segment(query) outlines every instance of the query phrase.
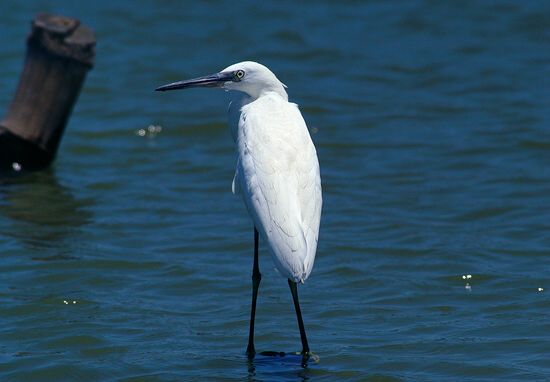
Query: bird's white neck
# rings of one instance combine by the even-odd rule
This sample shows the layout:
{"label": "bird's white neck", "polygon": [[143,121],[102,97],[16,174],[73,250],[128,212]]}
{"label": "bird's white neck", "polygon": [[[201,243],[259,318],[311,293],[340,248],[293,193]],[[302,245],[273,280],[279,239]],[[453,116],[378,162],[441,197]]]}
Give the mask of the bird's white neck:
{"label": "bird's white neck", "polygon": [[274,81],[267,84],[263,84],[260,86],[255,86],[255,84],[246,85],[239,88],[228,89],[230,93],[232,101],[236,101],[242,104],[246,104],[254,101],[261,97],[270,93],[274,93],[278,95],[286,101],[288,101],[288,95],[283,85],[278,81]]}
{"label": "bird's white neck", "polygon": [[277,94],[286,101],[288,101],[288,95],[282,83],[278,81],[271,83],[270,85],[263,88],[261,90],[256,98],[256,99],[262,96],[272,92]]}
{"label": "bird's white neck", "polygon": [[283,86],[281,84],[279,91],[269,90],[265,90],[255,97],[246,92],[238,91],[229,91],[231,101],[230,101],[228,110],[229,120],[229,125],[232,137],[236,143],[237,137],[237,131],[242,110],[243,107],[255,101],[264,96],[275,95],[282,98],[284,101],[288,101],[288,96]]}

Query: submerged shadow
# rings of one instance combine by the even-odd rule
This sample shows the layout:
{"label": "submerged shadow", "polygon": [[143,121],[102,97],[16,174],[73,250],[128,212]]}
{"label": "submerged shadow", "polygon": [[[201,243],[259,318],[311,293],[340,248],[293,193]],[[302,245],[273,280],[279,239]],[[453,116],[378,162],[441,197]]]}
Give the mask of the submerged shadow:
{"label": "submerged shadow", "polygon": [[312,354],[304,355],[299,352],[288,353],[284,352],[265,351],[256,354],[254,358],[247,359],[248,373],[248,381],[264,380],[267,376],[282,381],[306,381],[309,379],[311,370],[310,365],[315,364],[319,362],[319,357]]}

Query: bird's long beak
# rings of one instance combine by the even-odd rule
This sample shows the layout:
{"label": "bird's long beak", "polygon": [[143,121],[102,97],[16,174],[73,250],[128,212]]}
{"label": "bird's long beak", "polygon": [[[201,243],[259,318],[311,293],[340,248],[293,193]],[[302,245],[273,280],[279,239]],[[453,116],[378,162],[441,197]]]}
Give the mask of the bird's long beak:
{"label": "bird's long beak", "polygon": [[157,91],[163,91],[181,89],[197,87],[221,87],[225,83],[233,80],[233,72],[222,72],[196,78],[167,84],[154,89]]}

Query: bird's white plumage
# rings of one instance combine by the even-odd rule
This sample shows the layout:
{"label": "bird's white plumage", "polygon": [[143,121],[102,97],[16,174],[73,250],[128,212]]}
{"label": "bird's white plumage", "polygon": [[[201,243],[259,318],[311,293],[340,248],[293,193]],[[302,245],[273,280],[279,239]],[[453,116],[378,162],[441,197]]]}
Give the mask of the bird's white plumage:
{"label": "bird's white plumage", "polygon": [[303,118],[296,104],[290,103],[283,85],[268,68],[256,63],[244,62],[227,67],[224,71],[242,69],[246,74],[241,82],[228,83],[226,89],[241,91],[233,97],[229,112],[229,123],[237,148],[237,167],[232,188],[234,193],[240,193],[259,233],[267,245],[277,268],[284,276],[296,282],[303,282],[308,278],[314,262],[317,245],[322,202],[320,174],[316,151]]}
{"label": "bird's white plumage", "polygon": [[218,73],[171,83],[158,87],[156,91],[163,91],[196,87],[221,87],[231,92],[232,98],[229,109],[229,125],[237,150],[237,164],[232,186],[233,193],[241,194],[255,227],[255,246],[252,279],[253,289],[250,328],[247,354],[250,360],[256,354],[254,344],[254,325],[257,297],[261,276],[258,263],[257,230],[267,245],[273,260],[280,273],[288,279],[296,312],[302,345],[303,363],[309,358],[310,353],[299,304],[296,283],[305,281],[311,273],[316,253],[322,204],[320,173],[316,151],[303,118],[296,104],[289,103],[285,87],[269,69],[258,63],[248,61],[232,65]]}

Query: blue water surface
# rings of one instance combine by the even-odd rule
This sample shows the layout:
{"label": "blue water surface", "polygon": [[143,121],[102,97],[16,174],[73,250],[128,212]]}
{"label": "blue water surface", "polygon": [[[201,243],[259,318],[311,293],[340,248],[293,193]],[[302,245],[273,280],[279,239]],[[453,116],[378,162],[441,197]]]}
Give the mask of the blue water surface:
{"label": "blue water surface", "polygon": [[[56,161],[50,169],[35,173],[17,172],[0,180],[0,381],[452,381],[548,381],[550,377],[550,81],[550,3],[542,1],[297,1],[232,2],[132,1],[90,2],[34,0],[2,3],[0,34],[0,108],[6,111],[15,90],[25,54],[25,40],[35,13],[46,12],[75,17],[96,31],[97,56],[69,122]],[[309,342],[319,361],[302,366],[300,357],[259,357],[250,363],[245,355],[250,307],[253,229],[241,200],[230,193],[236,157],[226,123],[227,95],[215,90],[155,93],[157,85],[211,73],[243,60],[256,60],[270,67],[287,86],[291,101],[299,104],[316,145],[321,166],[324,202],[317,259],[312,275],[299,290]],[[257,350],[293,353],[301,347],[289,289],[262,245],[259,263],[263,273],[256,324]]]}

